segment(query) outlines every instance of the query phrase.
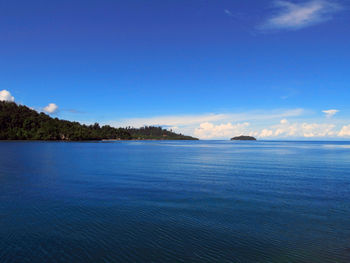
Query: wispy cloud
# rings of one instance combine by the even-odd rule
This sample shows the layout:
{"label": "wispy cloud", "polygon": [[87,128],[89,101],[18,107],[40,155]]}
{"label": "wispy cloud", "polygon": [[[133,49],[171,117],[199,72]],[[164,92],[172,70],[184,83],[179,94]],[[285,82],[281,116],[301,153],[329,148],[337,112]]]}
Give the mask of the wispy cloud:
{"label": "wispy cloud", "polygon": [[133,118],[124,120],[114,121],[107,123],[114,126],[129,126],[140,127],[146,125],[156,125],[166,127],[170,127],[175,126],[179,127],[186,126],[196,125],[207,122],[242,122],[258,120],[260,121],[277,119],[290,117],[299,116],[304,113],[304,110],[298,108],[296,109],[282,110],[260,111],[253,111],[238,113],[207,114],[193,115],[183,115],[175,116],[177,115],[165,116],[158,116],[146,118]]}
{"label": "wispy cloud", "polygon": [[219,121],[224,119],[228,116],[225,114],[203,114],[199,115],[178,115],[160,116],[141,118],[134,118],[117,121],[113,121],[109,124],[116,126],[127,126],[140,127],[146,125],[168,126],[168,127],[175,126],[184,126],[198,124],[208,121]]}
{"label": "wispy cloud", "polygon": [[325,110],[321,111],[326,114],[324,115],[328,118],[331,118],[332,117],[337,113],[340,111],[335,109],[331,109],[329,110]]}
{"label": "wispy cloud", "polygon": [[275,1],[274,7],[276,10],[274,14],[262,25],[259,28],[263,30],[280,29],[294,30],[299,29],[323,22],[331,19],[333,14],[340,10],[341,10],[341,6],[333,1],[325,0],[312,0],[310,1],[295,3],[288,1]]}
{"label": "wispy cloud", "polygon": [[233,16],[232,12],[230,10],[226,9],[224,9],[224,13],[229,16]]}
{"label": "wispy cloud", "polygon": [[68,112],[74,114],[82,114],[86,113],[86,112],[74,109],[60,109],[60,111],[63,111]]}

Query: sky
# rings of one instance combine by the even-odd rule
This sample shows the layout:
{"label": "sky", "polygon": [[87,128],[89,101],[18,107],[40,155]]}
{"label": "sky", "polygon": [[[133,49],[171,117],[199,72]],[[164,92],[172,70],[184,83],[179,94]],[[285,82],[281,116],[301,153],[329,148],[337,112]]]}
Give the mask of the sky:
{"label": "sky", "polygon": [[308,0],[302,1],[262,0],[177,0],[121,1],[117,0],[75,1],[60,0],[40,1],[0,0],[0,100],[14,101],[55,117],[89,124],[97,122],[118,127],[131,126],[156,125],[203,139],[225,139],[242,134],[268,140],[278,139],[341,140],[350,138],[350,0]]}

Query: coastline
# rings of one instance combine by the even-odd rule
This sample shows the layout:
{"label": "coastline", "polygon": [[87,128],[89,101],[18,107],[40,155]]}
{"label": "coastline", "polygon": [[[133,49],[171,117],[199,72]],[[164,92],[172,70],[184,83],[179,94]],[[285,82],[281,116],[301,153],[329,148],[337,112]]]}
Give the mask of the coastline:
{"label": "coastline", "polygon": [[126,141],[199,141],[199,139],[109,139],[89,140],[33,140],[27,139],[29,140],[0,140],[0,142],[107,142]]}

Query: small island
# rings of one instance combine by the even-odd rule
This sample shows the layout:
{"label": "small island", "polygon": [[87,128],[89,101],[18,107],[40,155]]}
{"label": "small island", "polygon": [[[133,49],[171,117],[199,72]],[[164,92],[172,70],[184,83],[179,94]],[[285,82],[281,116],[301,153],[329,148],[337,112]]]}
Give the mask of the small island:
{"label": "small island", "polygon": [[256,141],[256,138],[255,138],[251,136],[246,136],[243,135],[239,136],[231,138],[231,140],[245,140]]}

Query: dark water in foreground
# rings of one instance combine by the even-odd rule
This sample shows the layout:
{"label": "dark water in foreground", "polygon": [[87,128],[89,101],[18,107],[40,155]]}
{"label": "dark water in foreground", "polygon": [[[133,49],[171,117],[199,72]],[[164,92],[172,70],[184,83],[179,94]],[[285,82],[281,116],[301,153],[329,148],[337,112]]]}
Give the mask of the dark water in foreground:
{"label": "dark water in foreground", "polygon": [[350,142],[240,142],[208,141],[180,142],[135,141],[131,142],[93,143],[0,142],[0,262],[222,262],[350,262]]}

